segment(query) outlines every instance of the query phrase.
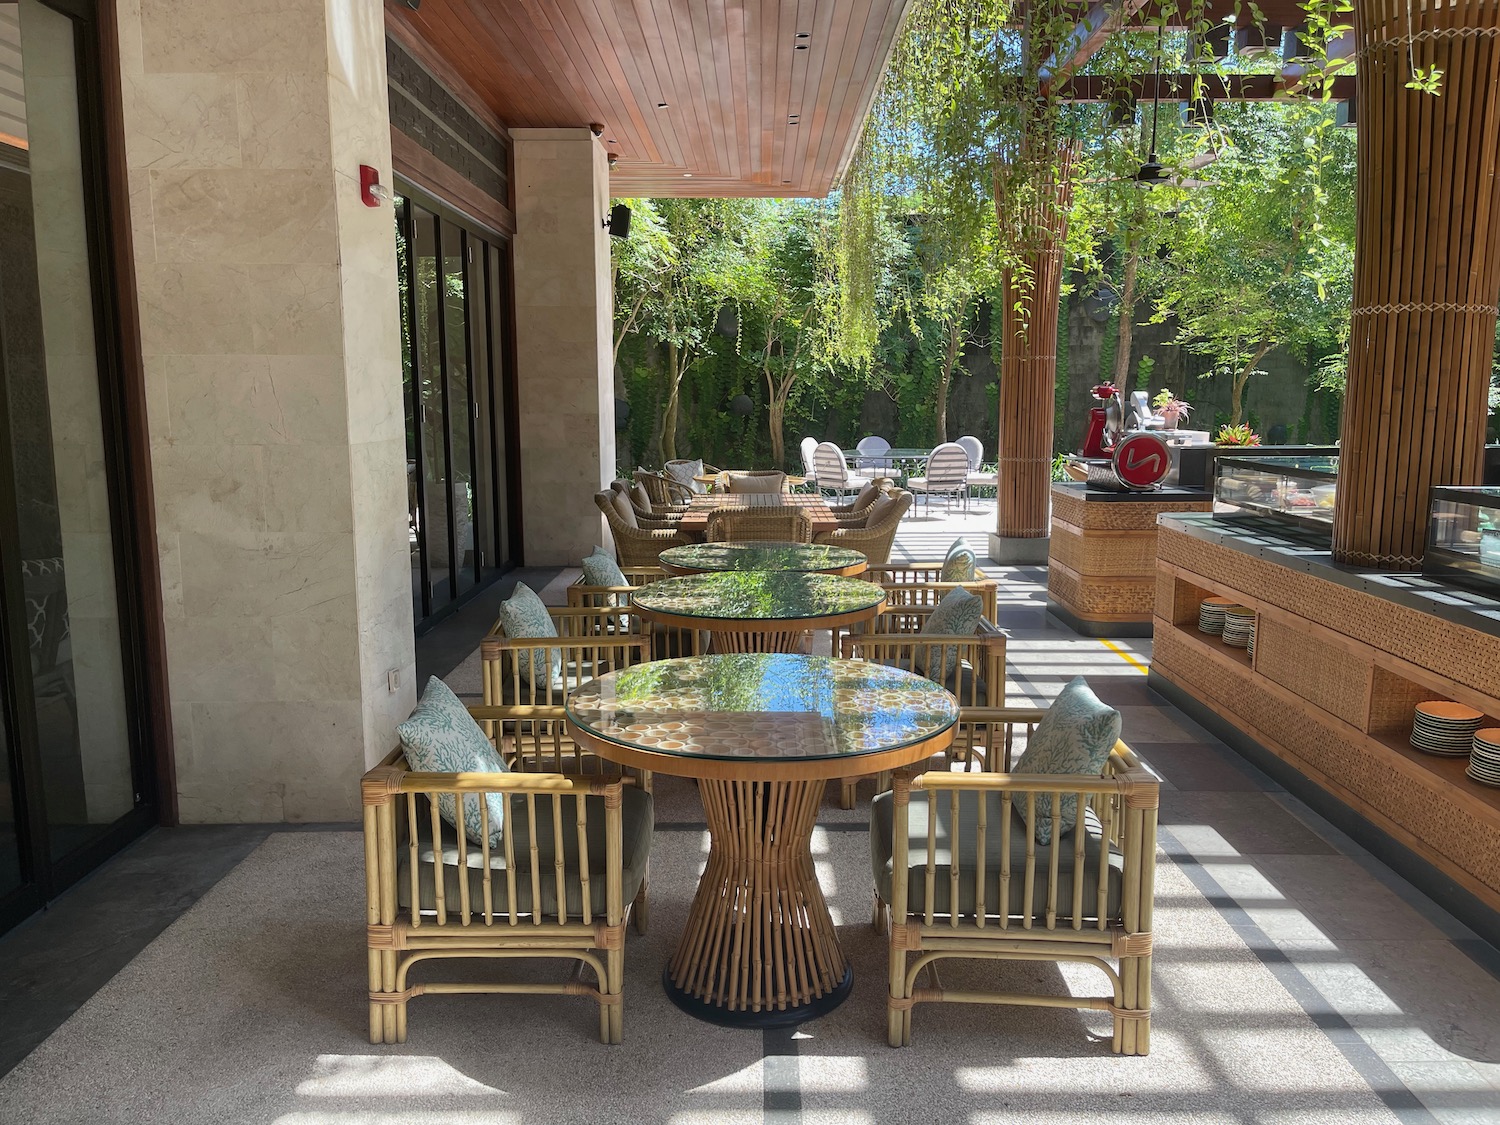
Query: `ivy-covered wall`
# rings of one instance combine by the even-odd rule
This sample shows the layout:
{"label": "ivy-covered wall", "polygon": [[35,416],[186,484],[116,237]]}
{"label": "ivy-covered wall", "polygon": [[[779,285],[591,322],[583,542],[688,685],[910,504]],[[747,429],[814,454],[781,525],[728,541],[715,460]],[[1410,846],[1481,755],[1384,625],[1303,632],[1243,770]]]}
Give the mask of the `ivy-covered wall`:
{"label": "ivy-covered wall", "polygon": [[[905,324],[886,330],[870,382],[845,374],[810,376],[787,410],[785,432],[788,468],[799,467],[798,442],[808,435],[850,448],[864,435],[879,434],[896,446],[927,447],[935,441],[935,388],[940,368],[936,335],[912,333]],[[677,451],[723,467],[764,467],[770,459],[765,386],[754,355],[736,356],[733,332],[717,332],[710,352],[683,380]],[[1337,439],[1338,397],[1309,387],[1308,374],[1316,364],[1278,349],[1264,359],[1265,375],[1254,377],[1246,392],[1247,418],[1267,443],[1326,443]],[[1113,372],[1119,312],[1096,322],[1080,298],[1067,298],[1059,324],[1055,448],[1062,452],[1079,447],[1090,400],[1089,389]],[[1148,324],[1149,308],[1141,305],[1134,333],[1130,385],[1155,393],[1165,387],[1194,404],[1191,428],[1215,429],[1227,420],[1230,390],[1227,380],[1201,380],[1208,361],[1171,342],[1176,330],[1169,324]],[[659,430],[665,366],[658,346],[634,335],[623,343],[617,368],[617,391],[629,404],[628,418],[618,434],[621,468],[659,464]],[[989,307],[981,307],[974,337],[951,381],[948,436],[975,435],[991,457],[997,445],[998,356],[989,326]],[[731,401],[743,393],[753,404],[748,415],[734,414]]]}

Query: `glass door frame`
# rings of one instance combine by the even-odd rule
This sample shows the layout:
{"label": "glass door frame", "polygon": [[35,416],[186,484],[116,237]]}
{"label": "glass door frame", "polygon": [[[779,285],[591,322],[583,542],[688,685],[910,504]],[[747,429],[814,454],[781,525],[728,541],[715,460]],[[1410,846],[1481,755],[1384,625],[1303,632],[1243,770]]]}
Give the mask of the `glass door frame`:
{"label": "glass door frame", "polygon": [[[427,483],[422,461],[426,437],[421,418],[421,363],[416,334],[419,329],[416,285],[408,285],[406,314],[413,336],[407,358],[413,376],[410,395],[403,387],[404,407],[413,411],[417,461],[415,480],[418,508],[425,520],[418,536],[422,610],[417,616],[417,636],[426,632],[509,571],[522,565],[520,470],[517,434],[512,237],[451,207],[399,174],[393,191],[434,218],[434,254],[437,283],[442,287],[445,223],[458,228],[461,264],[465,267],[464,305],[465,314],[467,413],[470,478],[478,494],[478,428],[472,341],[474,308],[485,308],[486,357],[490,365],[489,416],[490,463],[504,490],[503,501],[493,479],[487,485],[489,504],[488,518],[498,543],[509,545],[509,557],[481,563],[476,519],[475,583],[458,594],[456,572],[461,560],[450,498],[446,529],[454,594],[442,606],[434,606],[428,565]],[[445,470],[452,465],[452,419],[448,381],[447,301],[437,300],[439,361],[444,371],[439,383],[444,415],[442,448]],[[467,255],[478,239],[485,257],[503,247],[502,261],[495,271],[482,261],[483,301],[478,303],[467,282],[473,275]],[[412,217],[409,207],[403,215],[398,208],[410,268],[415,276],[416,260]],[[501,319],[502,348],[494,348],[496,310]],[[493,277],[499,276],[501,293],[493,293]]]}
{"label": "glass door frame", "polygon": [[[164,657],[165,650],[145,408],[144,370],[141,357],[124,150],[116,14],[108,0],[39,0],[45,6],[73,20],[75,31],[79,136],[107,488],[114,556],[134,807],[77,848],[53,860],[50,851],[34,700],[29,689],[29,645],[20,607],[24,606],[19,530],[14,518],[0,519],[0,716],[8,745],[22,882],[16,891],[0,897],[0,933],[32,913],[155,824],[176,822],[175,793]],[[0,394],[0,513],[16,511],[8,401]]]}

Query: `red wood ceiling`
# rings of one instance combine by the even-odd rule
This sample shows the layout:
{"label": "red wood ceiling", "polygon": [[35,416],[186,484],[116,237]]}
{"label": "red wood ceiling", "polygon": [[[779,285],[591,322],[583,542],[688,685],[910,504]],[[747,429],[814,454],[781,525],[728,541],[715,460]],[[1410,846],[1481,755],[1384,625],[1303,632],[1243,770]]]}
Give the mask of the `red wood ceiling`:
{"label": "red wood ceiling", "polygon": [[618,155],[610,181],[617,196],[824,196],[831,190],[853,147],[910,0],[424,0],[415,11],[403,0],[386,0],[387,26],[422,57],[460,96],[472,95],[510,128],[581,127],[598,122],[607,150]]}

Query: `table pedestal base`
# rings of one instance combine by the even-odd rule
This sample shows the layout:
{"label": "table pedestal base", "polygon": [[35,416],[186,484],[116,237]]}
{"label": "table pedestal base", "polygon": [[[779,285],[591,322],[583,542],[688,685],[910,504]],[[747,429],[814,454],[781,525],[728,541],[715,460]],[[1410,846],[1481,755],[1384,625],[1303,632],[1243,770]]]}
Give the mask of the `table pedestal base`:
{"label": "table pedestal base", "polygon": [[729,631],[711,631],[711,653],[804,653],[811,631],[804,629],[787,629],[783,630]]}
{"label": "table pedestal base", "polygon": [[852,984],[852,970],[839,945],[810,853],[810,837],[826,785],[825,781],[747,782],[702,780],[700,788],[711,838],[710,856],[693,900],[682,939],[663,976],[668,995],[686,1012],[718,1024],[755,1027],[781,1026],[803,1022],[832,1010],[845,998]]}

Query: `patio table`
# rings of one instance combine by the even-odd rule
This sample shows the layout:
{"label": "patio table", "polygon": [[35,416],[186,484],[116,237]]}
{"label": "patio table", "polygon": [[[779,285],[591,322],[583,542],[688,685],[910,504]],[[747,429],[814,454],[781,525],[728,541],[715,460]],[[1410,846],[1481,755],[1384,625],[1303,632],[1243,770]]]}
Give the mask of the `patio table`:
{"label": "patio table", "polygon": [[890,448],[879,454],[864,455],[852,450],[844,453],[850,468],[895,471],[902,480],[911,475],[920,475],[920,468],[925,466],[932,452],[931,448],[907,448]]}
{"label": "patio table", "polygon": [[883,587],[861,579],[814,573],[783,571],[721,571],[668,578],[653,582],[633,592],[631,606],[640,617],[670,628],[709,631],[714,652],[798,652],[809,629],[834,628],[874,619],[887,598]]}
{"label": "patio table", "polygon": [[577,688],[565,705],[569,734],[581,745],[620,765],[698,779],[710,836],[710,851],[681,938],[663,974],[663,987],[680,1009],[705,1020],[728,1026],[775,1027],[805,1022],[838,1007],[852,986],[852,966],[840,947],[811,856],[811,836],[827,780],[910,766],[948,748],[960,708],[952,695],[925,677],[866,661],[783,654],[731,654],[658,661],[613,672]]}
{"label": "patio table", "polygon": [[661,552],[660,563],[672,575],[727,571],[773,571],[814,572],[855,577],[867,570],[868,560],[863,553],[851,549],[827,545],[769,541],[753,541],[740,543],[714,543],[692,544],[670,548]]}
{"label": "patio table", "polygon": [[766,507],[793,506],[803,508],[810,518],[814,535],[836,530],[839,526],[837,517],[820,495],[808,494],[738,494],[712,493],[697,495],[691,498],[688,508],[677,522],[678,531],[701,540],[706,537],[708,518],[712,511],[729,507]]}

